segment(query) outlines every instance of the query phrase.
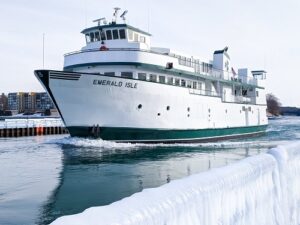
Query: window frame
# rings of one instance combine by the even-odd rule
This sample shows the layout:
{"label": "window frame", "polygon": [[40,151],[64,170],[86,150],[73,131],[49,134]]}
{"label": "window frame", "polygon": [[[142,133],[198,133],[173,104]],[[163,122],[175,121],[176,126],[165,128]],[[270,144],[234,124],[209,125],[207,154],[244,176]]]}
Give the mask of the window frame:
{"label": "window frame", "polygon": [[[119,29],[119,39],[123,40],[126,39],[126,29]],[[123,32],[122,34],[121,32]],[[123,35],[124,35],[124,36]],[[123,37],[122,37],[123,36]]]}
{"label": "window frame", "polygon": [[115,40],[119,39],[119,33],[118,29],[114,29],[113,28],[112,33],[113,40]]}
{"label": "window frame", "polygon": [[107,40],[112,40],[113,38],[112,34],[112,30],[107,30],[105,31]]}

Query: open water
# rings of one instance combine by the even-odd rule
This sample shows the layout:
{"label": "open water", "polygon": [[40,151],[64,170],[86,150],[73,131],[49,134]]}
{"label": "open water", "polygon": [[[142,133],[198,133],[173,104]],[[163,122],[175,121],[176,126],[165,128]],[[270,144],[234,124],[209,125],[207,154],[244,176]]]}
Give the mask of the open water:
{"label": "open water", "polygon": [[258,154],[278,145],[300,140],[300,117],[284,117],[270,122],[266,135],[254,138],[202,144],[147,145],[127,144],[119,144],[97,140],[92,140],[73,138],[66,136],[46,136],[0,139],[0,225],[8,225],[47,224],[60,216],[82,212],[86,207],[106,205],[140,191],[145,188],[157,187],[170,181],[231,163],[246,157]]}

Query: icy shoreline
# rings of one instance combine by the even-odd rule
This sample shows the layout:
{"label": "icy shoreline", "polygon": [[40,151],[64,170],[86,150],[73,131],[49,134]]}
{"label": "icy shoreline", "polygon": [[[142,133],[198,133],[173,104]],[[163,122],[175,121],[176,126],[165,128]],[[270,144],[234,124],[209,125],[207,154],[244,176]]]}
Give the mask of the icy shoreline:
{"label": "icy shoreline", "polygon": [[247,158],[236,163],[187,177],[153,189],[146,189],[129,197],[106,206],[90,208],[81,213],[69,216],[64,216],[54,221],[51,225],[109,225],[113,224],[140,225],[145,224],[166,225],[197,224],[212,225],[216,224],[229,225],[237,224],[284,225],[300,225],[300,142],[288,145],[279,147],[271,150],[267,153]]}

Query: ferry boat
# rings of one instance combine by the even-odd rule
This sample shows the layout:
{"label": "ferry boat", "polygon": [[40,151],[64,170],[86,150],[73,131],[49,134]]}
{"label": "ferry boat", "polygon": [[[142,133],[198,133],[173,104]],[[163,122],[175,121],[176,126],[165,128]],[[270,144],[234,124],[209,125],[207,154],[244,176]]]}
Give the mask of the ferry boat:
{"label": "ferry boat", "polygon": [[120,8],[115,8],[113,20],[108,23],[105,18],[94,20],[95,26],[84,29],[81,33],[85,36],[86,44],[81,50],[69,53],[64,56],[64,67],[62,71],[46,70],[36,70],[35,75],[49,94],[58,110],[71,136],[100,138],[106,140],[121,142],[163,143],[182,142],[201,142],[262,134],[266,129],[268,121],[266,114],[266,94],[265,90],[266,74],[265,70],[234,69],[228,51],[228,47],[214,51],[212,60],[206,61],[198,57],[180,53],[168,48],[151,46],[151,34],[126,23],[126,11],[119,17]]}

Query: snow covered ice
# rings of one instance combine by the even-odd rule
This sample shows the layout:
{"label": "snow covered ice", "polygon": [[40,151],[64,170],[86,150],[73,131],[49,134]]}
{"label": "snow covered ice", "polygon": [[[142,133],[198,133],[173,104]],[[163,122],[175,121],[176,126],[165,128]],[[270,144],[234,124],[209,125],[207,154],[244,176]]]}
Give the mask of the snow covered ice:
{"label": "snow covered ice", "polygon": [[278,147],[266,153],[250,157],[230,165],[187,177],[153,189],[146,189],[129,197],[106,206],[90,208],[79,214],[61,217],[54,221],[52,225],[144,225],[190,225],[194,224],[211,225],[300,225],[300,142]]}

